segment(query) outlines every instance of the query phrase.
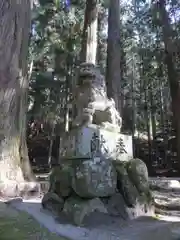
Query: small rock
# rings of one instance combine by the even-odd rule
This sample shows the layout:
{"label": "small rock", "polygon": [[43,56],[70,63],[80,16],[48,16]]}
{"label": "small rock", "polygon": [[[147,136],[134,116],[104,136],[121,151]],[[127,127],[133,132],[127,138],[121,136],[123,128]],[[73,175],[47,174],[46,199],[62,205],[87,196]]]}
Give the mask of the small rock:
{"label": "small rock", "polygon": [[130,220],[135,219],[139,217],[146,216],[154,216],[154,206],[150,204],[138,202],[139,203],[135,204],[137,205],[131,208],[127,208],[128,216]]}
{"label": "small rock", "polygon": [[104,204],[105,202],[105,207],[107,208],[108,212],[111,216],[119,216],[124,220],[128,219],[129,217],[128,218],[127,206],[122,195],[120,194],[122,193],[117,193],[115,194],[107,199],[108,200],[103,201],[105,199],[102,199],[102,200]]}
{"label": "small rock", "polygon": [[75,225],[81,226],[85,217],[88,216],[95,211],[97,211],[103,213],[108,213],[107,210],[102,202],[99,198],[89,199],[82,199],[77,196],[73,196],[73,197],[68,198],[65,202],[64,206],[63,211],[68,217],[71,221],[72,220]]}
{"label": "small rock", "polygon": [[42,204],[43,208],[47,209],[51,211],[56,214],[59,214],[62,210],[64,206],[64,200],[56,194],[51,192],[49,192],[45,194],[42,200]]}

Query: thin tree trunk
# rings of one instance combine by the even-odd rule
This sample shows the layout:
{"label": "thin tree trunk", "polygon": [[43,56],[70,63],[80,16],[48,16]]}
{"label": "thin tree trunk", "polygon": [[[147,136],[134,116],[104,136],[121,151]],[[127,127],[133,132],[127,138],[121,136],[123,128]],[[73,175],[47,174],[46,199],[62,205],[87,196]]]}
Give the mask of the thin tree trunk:
{"label": "thin tree trunk", "polygon": [[156,113],[154,105],[153,92],[152,94],[153,90],[153,88],[150,84],[150,90],[149,94],[150,104],[151,120],[152,128],[152,133],[153,141],[155,141],[156,137]]}
{"label": "thin tree trunk", "polygon": [[[26,97],[28,85],[27,81],[26,70],[27,64],[26,60],[28,51],[28,47],[30,26],[30,14],[31,8],[29,0],[2,0],[0,6],[0,85],[1,89],[0,94],[0,155],[0,181],[4,184],[1,184],[0,189],[1,194],[13,196],[19,194],[20,188],[17,187],[24,182],[24,173],[22,168],[22,164],[25,161],[24,167],[28,165],[29,161],[27,153],[27,147],[25,142],[26,120],[25,112],[27,107],[23,105],[26,103]],[[14,184],[10,186],[10,182]],[[19,183],[18,186],[14,182]]]}
{"label": "thin tree trunk", "polygon": [[149,151],[148,156],[149,154],[148,158],[149,156],[148,163],[148,167],[150,167],[152,165],[151,160],[152,147],[151,142],[151,135],[150,126],[149,111],[148,102],[147,95],[147,91],[146,88],[144,93],[145,103],[145,114],[146,126],[148,138],[148,153]]}
{"label": "thin tree trunk", "polygon": [[[70,92],[69,87],[70,89],[70,79],[69,79],[70,77],[68,72],[66,77],[65,96],[65,103],[64,116],[64,120],[65,132],[68,132],[69,130],[69,111],[70,95],[69,97]],[[68,69],[70,70],[69,66]]]}
{"label": "thin tree trunk", "polygon": [[152,138],[151,143],[152,143],[151,146],[152,150],[151,151],[152,158],[150,159],[152,159],[152,163],[150,164],[153,164],[154,160],[155,162],[157,158],[157,154],[156,137],[156,113],[154,100],[153,95],[153,85],[151,81],[150,86],[149,92],[150,108],[150,118],[149,122],[150,130]]}
{"label": "thin tree trunk", "polygon": [[161,121],[161,125],[163,134],[164,146],[164,162],[165,164],[169,163],[166,161],[168,160],[167,157],[167,152],[168,140],[168,136],[166,132],[166,128],[167,128],[165,123],[167,118],[166,118],[165,114],[168,112],[165,110],[165,105],[166,105],[164,101],[163,92],[162,82],[160,82],[160,97],[161,109],[160,113],[161,119],[160,117]]}
{"label": "thin tree trunk", "polygon": [[30,81],[32,75],[34,63],[34,60],[32,59],[29,67],[28,74],[28,80]]}
{"label": "thin tree trunk", "polygon": [[103,75],[104,74],[105,74],[106,65],[105,61],[107,52],[106,47],[106,39],[103,37],[102,37],[105,26],[107,16],[106,15],[106,11],[105,9],[101,7],[101,10],[98,15],[98,40],[97,49],[97,53],[96,60],[99,67],[100,65],[100,69]]}
{"label": "thin tree trunk", "polygon": [[136,124],[136,120],[137,110],[135,98],[136,97],[135,94],[135,63],[134,65],[135,61],[134,56],[133,54],[133,61],[132,65],[133,63],[132,69],[133,67],[132,74],[131,88],[132,98],[132,104],[131,102],[132,110],[132,132],[133,148],[133,157],[135,154],[135,138]]}
{"label": "thin tree trunk", "polygon": [[121,105],[121,68],[120,70],[121,58],[120,54],[121,49],[120,34],[120,1],[118,0],[114,0],[110,2],[108,18],[108,36],[107,57],[107,66],[106,75],[107,93],[109,98],[113,98],[115,100],[116,106],[119,112],[122,114]]}
{"label": "thin tree trunk", "polygon": [[180,95],[180,90],[179,77],[177,71],[176,72],[173,56],[174,53],[175,55],[174,49],[176,49],[171,39],[172,34],[172,30],[170,24],[169,18],[165,7],[166,5],[166,1],[164,0],[159,0],[157,4],[159,11],[162,23],[163,40],[165,45],[165,63],[167,67],[168,78],[169,82],[172,101],[173,122],[176,131],[177,151],[177,155],[179,167],[178,167],[180,172],[180,115],[179,111]]}
{"label": "thin tree trunk", "polygon": [[52,128],[50,138],[50,142],[48,154],[48,163],[50,169],[52,166],[52,152],[54,139],[55,131],[55,125],[56,125],[54,121],[52,124]]}
{"label": "thin tree trunk", "polygon": [[96,62],[97,42],[97,37],[98,17],[98,0],[86,0],[86,7],[84,20],[84,24],[82,40],[82,44],[80,57],[80,61],[83,62],[87,62],[95,64]]}

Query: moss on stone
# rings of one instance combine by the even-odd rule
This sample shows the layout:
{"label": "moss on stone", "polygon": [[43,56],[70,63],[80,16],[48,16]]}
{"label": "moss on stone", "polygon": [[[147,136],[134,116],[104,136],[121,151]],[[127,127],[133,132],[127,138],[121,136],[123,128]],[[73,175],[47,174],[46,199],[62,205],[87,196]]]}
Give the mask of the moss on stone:
{"label": "moss on stone", "polygon": [[96,211],[104,213],[108,213],[103,203],[99,198],[89,199],[83,199],[77,196],[72,196],[65,201],[65,203],[63,211],[75,225],[81,226],[83,225],[83,221],[85,217],[89,216],[92,212]]}
{"label": "moss on stone", "polygon": [[148,173],[148,171],[145,163],[141,160],[136,158],[137,159],[134,159],[130,160],[127,166],[127,171],[130,178],[133,183],[136,187],[140,193],[148,192],[149,190]]}
{"label": "moss on stone", "polygon": [[70,194],[72,189],[71,186],[71,167],[67,164],[62,164],[64,165],[54,167],[50,175],[50,187],[49,191],[51,192],[55,192],[58,196],[64,197],[68,197]]}
{"label": "moss on stone", "polygon": [[117,183],[117,187],[120,192],[123,196],[127,205],[130,206],[134,206],[136,203],[137,202],[137,198],[139,198],[139,194],[136,188],[131,181],[128,175],[128,173],[126,169],[123,164],[118,164],[116,167],[117,175],[117,179],[118,179]]}
{"label": "moss on stone", "polygon": [[117,174],[111,160],[107,159],[102,156],[95,158],[91,159],[87,159],[83,161],[78,165],[74,167],[74,170],[72,180],[72,187],[76,194],[83,198],[104,197],[110,196],[114,194],[116,189],[117,179]]}

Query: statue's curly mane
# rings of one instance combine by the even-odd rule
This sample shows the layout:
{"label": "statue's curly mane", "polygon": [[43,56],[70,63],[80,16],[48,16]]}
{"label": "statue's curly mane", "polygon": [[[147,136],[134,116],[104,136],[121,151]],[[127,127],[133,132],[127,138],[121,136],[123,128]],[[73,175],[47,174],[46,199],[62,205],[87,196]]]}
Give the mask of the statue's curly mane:
{"label": "statue's curly mane", "polygon": [[115,126],[117,129],[117,124],[120,128],[121,123],[121,119],[115,107],[114,99],[108,99],[106,85],[104,77],[100,72],[99,68],[92,64],[88,63],[81,63],[79,71],[79,78],[76,98],[75,103],[77,111],[77,116],[75,120],[75,125],[81,125],[93,123],[98,125],[107,122],[111,125]]}
{"label": "statue's curly mane", "polygon": [[80,80],[79,84],[80,88],[80,90],[82,85],[88,86],[90,91],[91,89],[92,95],[94,92],[94,94],[98,99],[101,95],[101,98],[107,98],[107,94],[106,84],[104,78],[99,69],[99,68],[92,64],[84,63],[80,65],[80,72],[79,77],[80,75]]}

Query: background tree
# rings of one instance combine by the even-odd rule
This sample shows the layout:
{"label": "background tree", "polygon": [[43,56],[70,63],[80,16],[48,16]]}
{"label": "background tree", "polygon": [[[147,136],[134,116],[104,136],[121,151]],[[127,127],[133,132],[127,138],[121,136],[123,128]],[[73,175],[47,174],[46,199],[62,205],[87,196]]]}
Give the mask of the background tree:
{"label": "background tree", "polygon": [[170,89],[171,95],[172,104],[173,120],[174,127],[176,131],[177,151],[178,162],[179,169],[180,171],[180,116],[179,112],[180,94],[179,75],[176,69],[176,62],[178,58],[179,60],[179,45],[175,39],[171,39],[177,36],[177,32],[173,30],[170,24],[170,20],[168,14],[166,10],[166,1],[164,0],[159,0],[156,4],[157,12],[160,16],[159,20],[162,28],[162,39],[164,43],[165,49],[164,48],[165,53],[164,60],[167,67],[167,72]]}
{"label": "background tree", "polygon": [[[121,91],[121,99],[123,123],[123,131],[133,135],[133,144],[135,156],[144,160],[150,168],[162,171],[171,172],[177,169],[176,142],[176,136],[172,122],[173,118],[171,104],[171,95],[167,65],[165,61],[166,51],[164,47],[163,28],[164,24],[161,20],[160,8],[157,3],[160,1],[140,1],[120,2],[119,10],[116,6],[116,24],[110,23],[109,28],[112,32],[116,30],[114,41],[117,47],[110,63],[116,58],[117,68],[113,63],[112,66],[117,77],[113,82],[116,86],[116,90]],[[85,26],[84,15],[87,1],[81,0],[76,1],[72,0],[68,10],[64,5],[64,0],[57,3],[53,1],[41,0],[39,5],[33,10],[32,33],[32,39],[29,51],[29,65],[33,64],[30,82],[28,121],[28,147],[31,160],[39,158],[42,154],[42,163],[44,164],[49,154],[56,158],[58,157],[59,145],[59,140],[62,135],[70,127],[73,120],[72,101],[73,92],[76,86],[77,71],[76,71],[80,58],[80,49],[83,41],[87,43],[87,38],[83,37],[87,32],[84,27]],[[102,73],[106,73],[106,63],[108,35],[108,12],[109,8],[108,1],[102,1],[98,5],[99,12],[98,21],[98,30],[97,63],[101,67]],[[179,14],[179,3],[174,0],[166,3],[166,13],[168,17],[169,26],[171,30],[168,34],[172,46],[178,46],[180,32],[179,23],[180,19]],[[177,75],[179,70],[178,49],[173,50],[173,64]],[[114,8],[116,2],[112,1]],[[55,134],[51,134],[53,129]],[[52,127],[55,122],[55,128]]]}
{"label": "background tree", "polygon": [[111,1],[109,2],[108,21],[108,34],[107,55],[107,66],[106,73],[107,93],[109,98],[113,98],[115,101],[117,108],[121,114],[121,83],[120,85],[121,79],[121,72],[120,67],[121,59],[120,50],[121,52],[120,31],[120,1],[118,0],[114,0],[116,1]]}
{"label": "background tree", "polygon": [[89,62],[95,64],[96,62],[97,43],[97,39],[98,19],[98,0],[86,0],[86,5],[84,21],[84,25],[82,39],[81,58],[81,62]]}

